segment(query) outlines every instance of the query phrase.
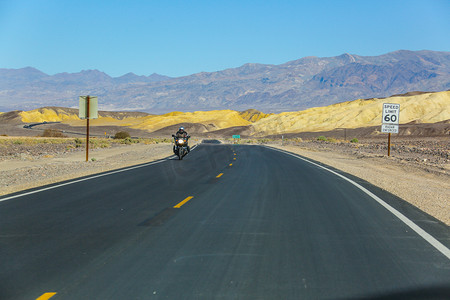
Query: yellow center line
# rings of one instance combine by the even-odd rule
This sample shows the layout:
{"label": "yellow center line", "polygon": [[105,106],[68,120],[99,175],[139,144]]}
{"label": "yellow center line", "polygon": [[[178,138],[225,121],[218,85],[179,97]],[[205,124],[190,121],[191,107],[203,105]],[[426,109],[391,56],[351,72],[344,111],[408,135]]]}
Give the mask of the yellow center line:
{"label": "yellow center line", "polygon": [[50,293],[45,293],[35,300],[47,300],[51,298],[52,297],[58,293],[52,292],[48,292]]}
{"label": "yellow center line", "polygon": [[190,196],[188,197],[173,207],[174,208],[179,208],[187,202],[193,198],[193,196]]}
{"label": "yellow center line", "polygon": [[232,166],[232,163],[230,163],[229,166]]}
{"label": "yellow center line", "polygon": [[217,175],[216,178],[220,178],[223,174],[224,173],[221,173]]}
{"label": "yellow center line", "polygon": [[233,160],[236,160],[236,158],[233,158]]}

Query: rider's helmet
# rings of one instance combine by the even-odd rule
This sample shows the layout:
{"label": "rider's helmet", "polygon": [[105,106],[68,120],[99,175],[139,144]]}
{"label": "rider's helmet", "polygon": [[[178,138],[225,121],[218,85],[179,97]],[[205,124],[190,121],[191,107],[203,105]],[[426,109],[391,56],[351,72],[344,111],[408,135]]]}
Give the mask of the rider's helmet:
{"label": "rider's helmet", "polygon": [[184,127],[182,125],[179,129],[180,131],[184,131]]}

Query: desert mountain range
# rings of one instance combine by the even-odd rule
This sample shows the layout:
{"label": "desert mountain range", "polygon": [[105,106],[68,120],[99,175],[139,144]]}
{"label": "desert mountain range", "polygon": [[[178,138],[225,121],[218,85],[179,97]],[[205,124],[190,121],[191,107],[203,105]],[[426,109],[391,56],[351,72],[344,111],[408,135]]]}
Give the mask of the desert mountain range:
{"label": "desert mountain range", "polygon": [[78,106],[78,95],[91,95],[98,96],[100,109],[111,111],[144,111],[150,113],[165,113],[175,110],[183,111],[214,110],[230,109],[240,111],[252,108],[269,113],[300,110],[352,100],[382,97],[414,91],[441,91],[450,89],[450,52],[424,51],[408,51],[402,50],[378,56],[363,56],[348,54],[328,58],[307,57],[277,65],[259,64],[249,63],[237,68],[232,68],[216,72],[204,72],[182,77],[174,78],[156,74],[148,76],[138,76],[131,73],[115,78],[97,70],[88,70],[77,73],[64,73],[49,75],[31,67],[20,69],[0,69],[0,111],[27,110],[47,106],[70,107],[74,108]]}
{"label": "desert mountain range", "polygon": [[[427,93],[417,92],[385,98],[362,99],[299,111],[274,114],[266,114],[253,109],[240,112],[232,110],[222,110],[187,112],[173,112],[161,115],[153,115],[141,112],[114,112],[100,111],[98,119],[91,120],[90,124],[94,127],[110,127],[121,128],[126,127],[130,129],[143,131],[155,134],[166,135],[175,132],[178,126],[184,125],[191,134],[215,134],[226,136],[233,134],[241,134],[245,136],[265,136],[306,132],[330,131],[339,128],[355,128],[375,126],[381,125],[383,103],[400,103],[400,124],[417,123],[441,123],[446,124],[441,135],[448,135],[450,127],[450,91],[443,92]],[[78,109],[55,107],[47,107],[28,111],[16,111],[0,114],[0,123],[11,123],[21,127],[25,123],[60,122],[58,126],[64,125],[68,128],[81,128],[85,126],[85,120],[78,119]],[[374,129],[373,134],[378,134],[380,127]]]}

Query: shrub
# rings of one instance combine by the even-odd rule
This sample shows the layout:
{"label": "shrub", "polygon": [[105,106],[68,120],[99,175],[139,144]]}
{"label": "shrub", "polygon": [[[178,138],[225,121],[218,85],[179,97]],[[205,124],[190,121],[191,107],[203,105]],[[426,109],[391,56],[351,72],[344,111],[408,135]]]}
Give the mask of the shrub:
{"label": "shrub", "polygon": [[256,142],[260,144],[265,144],[273,141],[273,139],[263,138],[261,139],[257,139]]}
{"label": "shrub", "polygon": [[119,143],[129,145],[133,143],[133,140],[129,137],[125,137],[127,138],[121,139],[123,140]]}
{"label": "shrub", "polygon": [[352,143],[357,143],[360,141],[356,138],[354,138],[349,141]]}
{"label": "shrub", "polygon": [[337,143],[337,139],[333,138],[327,138],[327,141],[331,143]]}
{"label": "shrub", "polygon": [[107,141],[101,141],[99,147],[102,148],[107,148],[111,147],[111,143],[110,143]]}
{"label": "shrub", "polygon": [[317,140],[322,141],[327,141],[327,138],[324,136],[319,136],[317,139]]}
{"label": "shrub", "polygon": [[114,137],[114,139],[120,139],[131,138],[130,134],[128,132],[124,131],[119,131],[121,132],[117,132]]}
{"label": "shrub", "polygon": [[75,145],[75,147],[78,148],[82,146],[83,142],[81,139],[77,138],[74,139]]}
{"label": "shrub", "polygon": [[42,137],[58,137],[63,138],[61,137],[66,137],[62,132],[57,130],[51,129],[45,129],[42,135]]}
{"label": "shrub", "polygon": [[92,137],[89,141],[90,146],[92,149],[101,148],[107,148],[111,146],[111,142],[106,139],[98,139],[94,137]]}

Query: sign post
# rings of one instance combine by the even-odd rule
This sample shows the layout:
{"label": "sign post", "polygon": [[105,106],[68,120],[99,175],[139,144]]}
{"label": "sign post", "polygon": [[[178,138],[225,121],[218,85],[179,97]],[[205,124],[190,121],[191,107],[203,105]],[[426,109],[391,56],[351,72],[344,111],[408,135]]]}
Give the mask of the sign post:
{"label": "sign post", "polygon": [[79,99],[79,118],[81,119],[85,119],[87,120],[86,131],[86,162],[88,161],[89,157],[89,120],[98,118],[98,98],[95,96],[92,97],[88,95],[89,96],[80,96]]}
{"label": "sign post", "polygon": [[238,143],[239,139],[240,141],[240,135],[232,135],[232,137],[234,140],[234,142],[235,144]]}
{"label": "sign post", "polygon": [[399,131],[399,118],[400,106],[399,104],[383,103],[382,118],[382,125],[381,132],[388,133],[388,156],[390,156],[391,140],[391,133],[398,133]]}
{"label": "sign post", "polygon": [[90,108],[90,97],[89,94],[86,98],[87,105],[86,103],[87,111],[86,116],[87,124],[86,129],[87,127],[86,136],[86,162],[88,161],[89,157],[89,126]]}

